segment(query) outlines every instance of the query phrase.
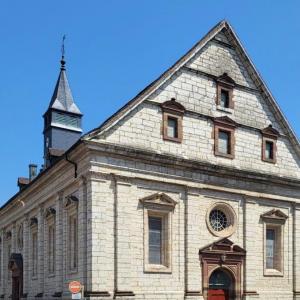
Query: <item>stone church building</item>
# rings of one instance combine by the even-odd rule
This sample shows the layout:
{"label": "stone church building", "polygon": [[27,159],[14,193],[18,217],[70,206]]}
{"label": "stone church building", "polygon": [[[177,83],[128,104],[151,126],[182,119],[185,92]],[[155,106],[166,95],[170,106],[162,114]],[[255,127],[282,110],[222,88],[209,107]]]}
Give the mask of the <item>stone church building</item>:
{"label": "stone church building", "polygon": [[3,205],[0,211],[0,299],[72,299],[67,284],[75,279],[82,283],[86,299],[153,300],[267,300],[300,299],[300,148],[297,138],[230,25],[223,20],[161,76],[97,128],[82,136],[81,126],[82,113],[74,102],[66,75],[64,59],[52,99],[44,117],[44,169],[36,175],[36,166],[30,165],[30,178],[18,178],[20,191]]}

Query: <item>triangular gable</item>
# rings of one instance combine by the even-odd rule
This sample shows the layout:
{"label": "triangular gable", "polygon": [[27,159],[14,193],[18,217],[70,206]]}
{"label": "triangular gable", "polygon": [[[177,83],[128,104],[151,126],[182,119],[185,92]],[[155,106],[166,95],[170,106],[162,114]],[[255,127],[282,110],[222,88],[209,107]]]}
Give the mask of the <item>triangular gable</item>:
{"label": "triangular gable", "polygon": [[233,127],[237,126],[236,125],[236,122],[227,116],[221,116],[223,117],[218,117],[214,118],[214,122],[222,125],[227,125]]}
{"label": "triangular gable", "polygon": [[[128,114],[161,86],[182,67],[198,53],[211,40],[216,40],[217,35],[222,32],[241,57],[253,81],[260,90],[264,98],[272,109],[274,114],[282,126],[286,134],[290,139],[292,144],[295,148],[296,152],[300,155],[300,145],[296,135],[283,114],[277,103],[247,54],[239,39],[228,22],[226,21],[222,21],[213,28],[190,50],[156,80],[148,86],[135,97],[97,128],[92,130],[82,137],[82,139],[91,139],[97,135],[105,132]],[[222,44],[226,42],[218,41]]]}
{"label": "triangular gable", "polygon": [[271,126],[273,125],[269,125],[269,126],[261,130],[262,134],[265,136],[269,136],[275,138],[277,138],[279,136],[279,132],[275,129]]}
{"label": "triangular gable", "polygon": [[217,252],[229,254],[229,253],[233,254],[235,253],[237,254],[246,253],[246,250],[235,244],[230,240],[227,238],[222,238],[214,242],[199,249],[199,254],[209,253],[214,252],[214,253]]}
{"label": "triangular gable", "polygon": [[173,208],[176,206],[177,202],[170,197],[164,193],[156,193],[149,196],[140,199],[140,202],[144,205],[159,205],[166,206],[172,208]]}
{"label": "triangular gable", "polygon": [[285,222],[284,221],[288,218],[288,216],[278,209],[273,209],[261,215],[261,218],[267,220],[272,220],[276,221],[276,220]]}

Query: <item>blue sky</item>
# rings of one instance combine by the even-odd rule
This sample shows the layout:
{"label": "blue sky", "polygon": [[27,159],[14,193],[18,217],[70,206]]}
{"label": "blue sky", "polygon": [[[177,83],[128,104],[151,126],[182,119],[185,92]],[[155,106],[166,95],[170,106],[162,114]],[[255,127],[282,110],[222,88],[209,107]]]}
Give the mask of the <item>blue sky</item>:
{"label": "blue sky", "polygon": [[298,86],[300,62],[299,20],[300,1],[264,1],[258,0],[244,1],[158,0],[89,0],[83,1],[75,0],[27,1],[3,0],[0,4],[0,35],[1,39],[0,56],[0,128],[2,128],[2,140],[0,150],[0,206],[17,192],[17,176],[28,176],[28,163],[42,164],[43,141],[42,134],[43,124],[42,115],[45,111],[50,100],[59,71],[60,45],[63,34],[67,34],[66,49],[67,71],[74,98],[84,115],[84,132],[97,126],[158,76],[188,50],[216,23],[225,18],[231,23],[298,136],[300,135],[300,112]]}

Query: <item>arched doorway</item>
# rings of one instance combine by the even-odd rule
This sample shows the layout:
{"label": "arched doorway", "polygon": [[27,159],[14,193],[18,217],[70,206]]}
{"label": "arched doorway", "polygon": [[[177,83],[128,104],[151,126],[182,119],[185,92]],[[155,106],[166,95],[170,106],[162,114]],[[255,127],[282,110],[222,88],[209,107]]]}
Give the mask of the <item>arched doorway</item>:
{"label": "arched doorway", "polygon": [[208,300],[231,300],[235,299],[234,290],[235,292],[234,284],[234,280],[230,273],[223,268],[219,268],[212,272],[212,273],[209,279]]}
{"label": "arched doorway", "polygon": [[10,257],[8,268],[12,273],[12,300],[18,300],[22,297],[23,291],[23,259],[21,254],[17,253],[12,253]]}

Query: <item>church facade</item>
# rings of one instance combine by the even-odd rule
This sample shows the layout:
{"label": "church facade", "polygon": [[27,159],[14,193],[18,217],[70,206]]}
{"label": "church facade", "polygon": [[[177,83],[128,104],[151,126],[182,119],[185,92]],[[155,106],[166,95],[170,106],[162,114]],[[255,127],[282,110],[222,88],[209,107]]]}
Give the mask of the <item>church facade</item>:
{"label": "church facade", "polygon": [[187,53],[155,81],[100,126],[81,137],[81,113],[74,101],[67,81],[64,59],[52,99],[45,115],[44,146],[45,168],[37,177],[32,165],[30,178],[19,178],[20,191],[0,209],[0,299],[72,299],[67,285],[73,280],[81,281],[86,299],[161,300],[249,300],[256,299],[267,300],[300,299],[300,150],[297,138],[230,25],[225,20],[218,24]]}

